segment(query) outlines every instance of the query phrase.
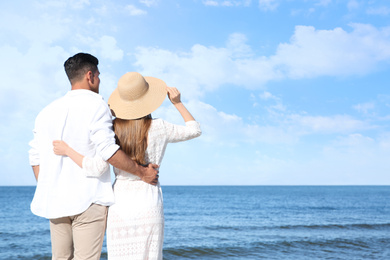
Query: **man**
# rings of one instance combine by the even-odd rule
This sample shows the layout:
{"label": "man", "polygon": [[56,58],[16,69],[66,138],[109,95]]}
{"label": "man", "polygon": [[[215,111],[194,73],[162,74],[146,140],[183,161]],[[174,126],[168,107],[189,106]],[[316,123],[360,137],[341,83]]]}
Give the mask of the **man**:
{"label": "man", "polygon": [[87,177],[82,173],[82,169],[73,162],[70,158],[53,154],[52,140],[63,140],[85,156],[93,156],[97,154],[117,168],[136,174],[144,181],[155,186],[157,182],[157,165],[140,166],[127,157],[115,142],[115,135],[112,129],[112,117],[109,107],[98,93],[100,83],[98,66],[98,59],[89,54],[79,53],[65,61],[64,67],[71,84],[71,90],[64,96],[51,103],[40,112],[36,119],[33,139],[30,143],[31,147],[29,154],[30,160],[37,183],[35,194],[30,208],[34,214],[50,219],[50,224],[53,259],[100,259],[101,250],[106,225],[107,207],[113,204],[114,200],[109,169],[99,177],[95,178]]}

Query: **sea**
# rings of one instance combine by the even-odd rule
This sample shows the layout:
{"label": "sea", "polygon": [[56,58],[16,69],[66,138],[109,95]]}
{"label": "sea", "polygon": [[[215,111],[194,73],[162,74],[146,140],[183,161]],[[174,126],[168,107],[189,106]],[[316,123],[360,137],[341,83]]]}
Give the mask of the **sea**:
{"label": "sea", "polygon": [[[165,219],[164,258],[168,260],[183,259],[277,259],[390,259],[390,186],[163,186]],[[48,220],[33,215],[30,210],[30,204],[36,187],[2,186],[0,190],[0,259],[5,260],[22,259],[51,260],[50,232]],[[101,259],[107,259],[106,241],[104,242]]]}

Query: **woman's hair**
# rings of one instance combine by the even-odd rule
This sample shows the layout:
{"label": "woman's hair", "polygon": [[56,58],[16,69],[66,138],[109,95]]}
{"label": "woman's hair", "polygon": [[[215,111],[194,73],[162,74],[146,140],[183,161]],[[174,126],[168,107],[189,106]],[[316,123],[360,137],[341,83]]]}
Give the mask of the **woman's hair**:
{"label": "woman's hair", "polygon": [[150,114],[146,116],[138,119],[130,120],[121,119],[117,118],[113,120],[113,125],[116,136],[116,142],[121,148],[130,158],[136,162],[141,165],[146,165],[145,156],[145,152],[147,148],[147,143],[148,131],[150,127],[152,119]]}

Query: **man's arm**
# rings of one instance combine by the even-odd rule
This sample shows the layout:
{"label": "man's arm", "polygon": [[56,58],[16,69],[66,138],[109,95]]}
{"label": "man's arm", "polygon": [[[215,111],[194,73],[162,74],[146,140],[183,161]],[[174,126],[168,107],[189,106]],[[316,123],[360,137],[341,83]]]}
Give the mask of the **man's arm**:
{"label": "man's arm", "polygon": [[149,164],[148,167],[144,167],[139,165],[128,157],[120,148],[112,157],[107,160],[110,164],[117,168],[136,175],[141,178],[141,180],[147,183],[154,185],[156,185],[158,180],[158,171],[155,169],[159,167],[159,166],[155,164]]}
{"label": "man's arm", "polygon": [[38,182],[39,170],[39,165],[34,165],[36,166],[32,166],[32,167],[34,174],[35,177]]}
{"label": "man's arm", "polygon": [[[112,129],[112,116],[109,109],[108,105],[102,101],[101,106],[97,107],[91,128],[91,140],[96,146],[97,151],[101,157],[115,167],[122,170],[129,172],[138,176],[145,182],[153,185],[157,185],[158,175],[157,177],[158,171],[153,168],[158,168],[158,165],[152,164],[147,167],[140,166],[132,160],[121,150],[115,144],[115,140],[114,138],[115,134]],[[112,152],[114,148],[117,152]]]}

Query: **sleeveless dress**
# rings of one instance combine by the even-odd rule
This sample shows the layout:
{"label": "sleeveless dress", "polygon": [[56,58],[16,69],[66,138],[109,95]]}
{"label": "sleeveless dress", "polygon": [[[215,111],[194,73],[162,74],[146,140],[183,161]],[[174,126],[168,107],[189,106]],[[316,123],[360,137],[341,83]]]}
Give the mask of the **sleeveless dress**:
{"label": "sleeveless dress", "polygon": [[[108,260],[162,259],[162,253],[164,230],[163,198],[160,183],[154,186],[141,181],[139,177],[127,172],[114,168],[116,179],[113,186],[115,197],[115,204],[110,207],[108,213],[106,238],[107,242]],[[197,137],[201,134],[199,123],[195,121],[186,122],[186,126],[182,126],[169,123],[161,119],[153,119],[148,134],[148,145],[145,156],[146,162],[160,165],[164,155],[167,144],[191,139]]]}

